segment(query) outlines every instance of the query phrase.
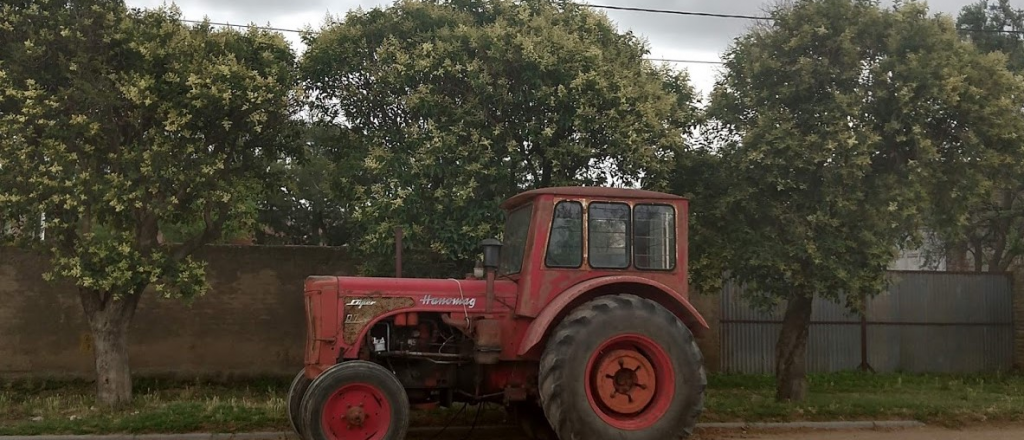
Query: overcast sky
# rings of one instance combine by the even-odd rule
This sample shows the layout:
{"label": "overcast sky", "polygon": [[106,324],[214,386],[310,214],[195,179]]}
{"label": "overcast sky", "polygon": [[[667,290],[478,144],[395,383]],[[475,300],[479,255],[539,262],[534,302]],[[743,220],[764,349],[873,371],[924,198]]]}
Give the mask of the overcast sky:
{"label": "overcast sky", "polygon": [[[735,37],[743,33],[752,22],[748,20],[683,16],[622,11],[604,11],[622,29],[630,29],[649,40],[652,58],[704,60],[718,60],[720,54]],[[342,15],[349,10],[360,7],[365,9],[392,4],[391,0],[174,0],[186,19],[201,19],[207,16],[211,21],[244,24],[270,25],[281,28],[300,29],[307,25],[318,27],[327,15]],[[586,3],[647,8],[749,15],[761,15],[768,3],[763,0],[580,0]],[[703,94],[712,88],[718,65],[673,63],[680,68],[689,70],[695,87]],[[957,15],[960,9],[975,0],[930,0],[929,4],[932,11]],[[129,5],[135,7],[152,7],[167,4],[170,0],[126,0]],[[295,33],[285,33],[298,52],[303,50]]]}

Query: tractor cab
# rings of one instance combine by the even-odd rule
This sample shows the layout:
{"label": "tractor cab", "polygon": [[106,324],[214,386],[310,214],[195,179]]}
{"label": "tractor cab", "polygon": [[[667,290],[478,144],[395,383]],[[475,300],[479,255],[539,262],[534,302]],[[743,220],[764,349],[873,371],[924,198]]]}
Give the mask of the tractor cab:
{"label": "tractor cab", "polygon": [[334,439],[399,440],[407,434],[411,408],[449,407],[455,403],[500,402],[519,420],[531,438],[568,438],[646,440],[685,437],[693,431],[703,405],[705,378],[701,355],[694,340],[709,326],[687,299],[687,200],[676,195],[642,190],[586,187],[557,187],[527,191],[510,198],[500,206],[507,214],[502,238],[483,240],[481,269],[463,279],[384,278],[349,276],[309,276],[304,291],[306,318],[305,364],[294,380],[288,396],[288,418],[302,439]]}
{"label": "tractor cab", "polygon": [[681,294],[686,295],[687,233],[687,199],[660,192],[615,188],[587,187],[557,187],[527,191],[507,200],[501,206],[507,213],[498,268],[498,276],[516,281],[520,287],[516,313],[534,317],[555,295],[580,282],[605,277],[640,277],[664,285]]}

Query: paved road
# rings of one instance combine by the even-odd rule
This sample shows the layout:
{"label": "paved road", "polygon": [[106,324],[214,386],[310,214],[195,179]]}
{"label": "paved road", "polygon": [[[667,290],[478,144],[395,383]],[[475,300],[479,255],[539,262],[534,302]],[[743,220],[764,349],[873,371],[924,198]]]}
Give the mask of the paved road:
{"label": "paved road", "polygon": [[[933,427],[892,429],[824,430],[812,430],[772,429],[756,431],[746,431],[738,429],[699,429],[693,440],[1024,440],[1024,424],[1008,426],[982,426],[961,430],[956,430]],[[464,432],[453,432],[443,437],[447,440],[483,439],[492,440],[528,440],[521,433],[513,429],[508,431],[497,430],[472,433],[468,436]],[[434,436],[412,435],[408,440],[429,439]]]}
{"label": "paved road", "polygon": [[979,427],[962,430],[953,430],[929,427],[894,430],[823,431],[793,431],[783,432],[779,431],[755,433],[730,432],[722,431],[717,432],[711,431],[704,432],[699,435],[701,440],[851,440],[1020,440],[1024,439],[1024,426],[1015,426],[991,427]]}

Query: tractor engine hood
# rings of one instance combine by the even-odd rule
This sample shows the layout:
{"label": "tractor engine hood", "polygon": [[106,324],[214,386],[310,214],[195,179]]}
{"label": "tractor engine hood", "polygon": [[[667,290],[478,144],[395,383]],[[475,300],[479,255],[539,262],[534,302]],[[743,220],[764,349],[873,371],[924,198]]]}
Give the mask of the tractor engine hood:
{"label": "tractor engine hood", "polygon": [[[348,337],[351,333],[348,329],[353,329],[362,321],[388,315],[398,311],[406,311],[469,314],[480,314],[486,312],[486,281],[480,280],[345,277],[337,277],[339,297],[339,316],[344,317],[343,323],[346,327],[344,334]],[[495,300],[492,306],[492,313],[508,313],[516,306],[509,301],[515,298],[517,284],[507,280],[495,280]]]}
{"label": "tractor engine hood", "polygon": [[[317,276],[306,279],[307,351],[306,364],[332,362],[340,357],[356,358],[359,348],[365,341],[366,333],[373,324],[387,317],[411,312],[448,314],[453,318],[464,319],[466,315],[487,314],[486,280],[429,279],[364,277],[331,277]],[[513,281],[499,279],[494,282],[494,300],[491,306],[491,314],[505,314],[514,312],[517,286]]]}

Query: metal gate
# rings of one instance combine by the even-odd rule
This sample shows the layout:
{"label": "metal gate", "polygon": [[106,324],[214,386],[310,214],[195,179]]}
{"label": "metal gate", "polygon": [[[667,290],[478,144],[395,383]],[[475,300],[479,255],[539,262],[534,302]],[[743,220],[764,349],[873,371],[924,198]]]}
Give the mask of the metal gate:
{"label": "metal gate", "polygon": [[[851,313],[839,304],[819,298],[814,300],[808,344],[808,372],[830,372],[868,368],[880,372],[904,371],[909,372],[956,373],[998,371],[1010,369],[1013,363],[1013,325],[1011,277],[1007,274],[901,271],[891,271],[888,276],[894,277],[889,289],[868,302],[865,315]],[[721,300],[721,355],[723,372],[771,375],[774,371],[774,354],[784,309],[782,305],[771,313],[758,312],[743,301],[741,286],[727,285],[723,290]]]}

